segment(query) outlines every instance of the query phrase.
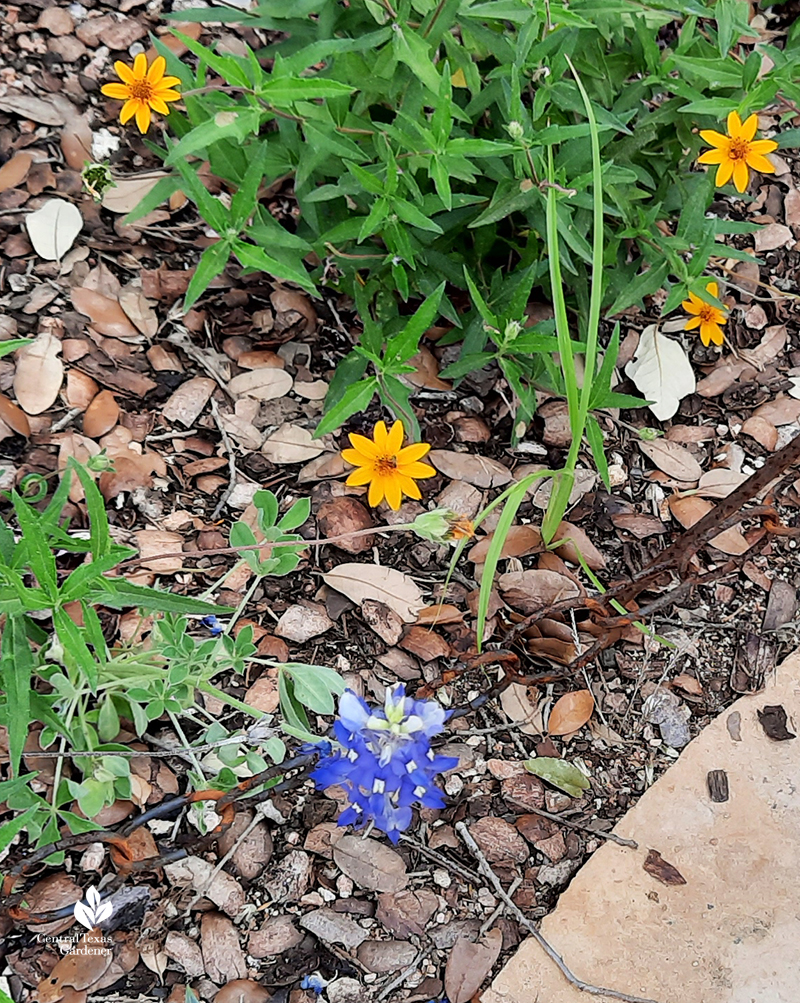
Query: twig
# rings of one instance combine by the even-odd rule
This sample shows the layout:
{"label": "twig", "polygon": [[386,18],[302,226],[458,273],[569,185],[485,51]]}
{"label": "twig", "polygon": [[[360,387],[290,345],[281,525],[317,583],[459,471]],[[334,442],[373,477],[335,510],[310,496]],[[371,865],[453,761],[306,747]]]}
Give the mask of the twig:
{"label": "twig", "polygon": [[425,856],[473,884],[480,884],[479,875],[431,849],[407,834],[402,834],[401,841],[406,843],[413,847],[424,856]]}
{"label": "twig", "polygon": [[633,840],[621,837],[611,832],[606,832],[594,829],[590,826],[563,817],[557,814],[550,813],[542,809],[528,807],[528,811],[546,818],[553,821],[571,828],[583,831],[591,835],[614,842],[622,846],[638,849],[639,844]]}
{"label": "twig", "polygon": [[391,992],[404,982],[407,977],[413,973],[423,959],[429,953],[430,947],[420,950],[414,960],[405,968],[387,985],[382,990],[376,999],[378,1003],[388,997]]}
{"label": "twig", "polygon": [[526,928],[570,983],[578,989],[591,995],[606,996],[628,1003],[658,1003],[654,1000],[628,994],[615,990],[599,987],[583,981],[573,974],[561,957],[540,932],[536,925],[530,921],[509,896],[466,826],[464,822],[457,822],[454,827],[478,862],[480,871],[490,880],[496,892],[520,924]]}
{"label": "twig", "polygon": [[212,396],[210,400],[211,413],[222,439],[224,447],[227,453],[229,470],[229,482],[211,515],[212,522],[217,519],[234,491],[237,481],[237,469],[235,463],[235,452],[231,441],[222,423],[217,403]]}

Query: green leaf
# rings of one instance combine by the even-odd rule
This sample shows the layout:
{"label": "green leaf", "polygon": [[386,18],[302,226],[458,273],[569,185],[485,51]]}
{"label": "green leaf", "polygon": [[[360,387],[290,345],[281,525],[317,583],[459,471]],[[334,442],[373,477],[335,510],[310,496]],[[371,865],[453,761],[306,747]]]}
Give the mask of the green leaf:
{"label": "green leaf", "polygon": [[246,71],[239,61],[233,56],[220,56],[207,47],[198,42],[176,29],[172,29],[172,33],[195,55],[204,63],[210,67],[229,84],[249,89],[251,84]]}
{"label": "green leaf", "polygon": [[39,586],[51,599],[55,599],[57,592],[57,573],[55,559],[45,535],[41,530],[39,516],[16,492],[11,491],[12,500],[22,534],[22,540],[25,550],[26,562],[35,576]]}
{"label": "green leaf", "polygon": [[26,635],[23,618],[10,615],[5,625],[2,636],[2,650],[0,654],[0,667],[6,699],[4,715],[8,731],[9,751],[12,773],[18,774],[23,749],[27,736],[30,719],[31,681],[34,665],[30,644]]}
{"label": "green leaf", "polygon": [[244,267],[267,273],[275,278],[296,283],[316,298],[320,298],[320,294],[307,273],[271,256],[262,248],[236,240],[233,245],[233,251]]}
{"label": "green leaf", "polygon": [[311,503],[310,498],[305,497],[297,500],[284,515],[278,524],[278,528],[284,531],[288,531],[296,529],[302,526],[308,519],[310,515],[310,509]]}
{"label": "green leaf", "polygon": [[441,234],[443,231],[440,226],[430,219],[415,206],[411,203],[402,199],[395,199],[392,203],[392,208],[399,218],[405,222],[426,231]]}
{"label": "green leaf", "polygon": [[[6,850],[20,832],[24,831],[29,821],[41,810],[38,806],[34,805],[21,814],[4,822],[0,830],[0,853]],[[5,993],[1,993],[9,1003],[12,1003],[11,999]]]}
{"label": "green leaf", "polygon": [[607,316],[614,316],[633,304],[640,303],[644,295],[651,295],[659,290],[663,285],[669,273],[670,267],[668,261],[662,261],[657,265],[638,275],[616,298],[607,311]]}
{"label": "green leaf", "polygon": [[74,663],[82,672],[93,693],[96,692],[99,680],[99,664],[87,646],[82,629],[78,627],[62,608],[56,608],[53,613],[53,622],[58,638],[65,650],[66,664]]}
{"label": "green leaf", "polygon": [[403,28],[398,22],[394,22],[392,26],[394,32],[393,45],[393,51],[396,58],[407,65],[418,79],[438,97],[440,86],[440,77],[431,60],[429,44],[408,27]]}
{"label": "green leaf", "polygon": [[0,358],[2,358],[32,343],[32,339],[21,338],[0,342]]}
{"label": "green leaf", "polygon": [[607,491],[611,490],[610,480],[607,460],[604,449],[604,439],[602,431],[596,418],[592,415],[587,415],[586,434],[598,472]]}
{"label": "green leaf", "polygon": [[[247,108],[243,106],[235,106],[229,109],[218,110],[214,116],[205,120],[195,127],[170,148],[170,152],[165,161],[166,166],[178,166],[185,158],[211,147],[222,140],[236,139],[241,146],[247,136],[257,133],[261,120],[265,113],[256,108]],[[266,144],[263,149],[266,153]]]}
{"label": "green leaf", "polygon": [[197,615],[215,614],[222,615],[234,612],[232,607],[222,606],[167,591],[139,585],[122,578],[106,578],[104,582],[104,588],[93,594],[93,601],[99,605],[105,605],[115,609],[135,607],[158,612]]}
{"label": "green leaf", "polygon": [[230,258],[231,243],[226,240],[221,240],[209,246],[204,250],[188,286],[184,301],[184,311],[188,310],[208,289],[213,279],[223,272]]}
{"label": "green leaf", "polygon": [[348,170],[361,185],[365,191],[373,194],[380,195],[384,194],[385,190],[385,184],[371,172],[356,164],[349,161],[345,161],[345,165]]}
{"label": "green leaf", "polygon": [[583,791],[589,789],[590,783],[584,774],[576,767],[562,759],[547,757],[538,757],[531,760],[524,761],[523,765],[528,772],[537,776],[563,791],[572,797],[580,797]]}
{"label": "green leaf", "polygon": [[388,341],[385,352],[384,361],[388,368],[404,362],[413,356],[419,349],[419,344],[422,337],[429,329],[438,314],[440,301],[445,288],[446,283],[442,282],[423,302],[407,322],[401,332],[394,336]]}
{"label": "green leaf", "polygon": [[273,78],[259,88],[258,95],[276,106],[290,106],[299,101],[305,101],[326,98],[337,98],[351,94],[356,89],[349,85],[334,80],[317,77],[313,78],[305,77],[286,77],[282,78]]}
{"label": "green leaf", "polygon": [[336,430],[354,414],[365,411],[378,388],[378,381],[375,376],[360,380],[349,387],[340,398],[322,418],[314,434],[315,439]]}

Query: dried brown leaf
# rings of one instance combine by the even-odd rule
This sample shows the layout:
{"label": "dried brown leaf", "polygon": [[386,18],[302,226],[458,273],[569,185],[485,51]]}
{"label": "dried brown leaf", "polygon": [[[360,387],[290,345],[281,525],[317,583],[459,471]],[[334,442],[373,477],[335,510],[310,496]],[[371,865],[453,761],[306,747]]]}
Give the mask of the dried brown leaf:
{"label": "dried brown leaf", "polygon": [[411,577],[395,569],[374,564],[358,563],[344,563],[322,576],[326,584],[345,595],[354,602],[359,604],[366,598],[379,600],[391,608],[407,623],[415,623],[419,611],[424,605],[421,591]]}
{"label": "dried brown leaf", "polygon": [[0,394],[0,419],[11,429],[18,434],[28,437],[31,431],[29,422],[27,416],[24,411],[3,394]]}
{"label": "dried brown leaf", "polygon": [[16,368],[13,385],[17,400],[24,411],[30,415],[38,415],[47,410],[57,399],[63,378],[64,367],[58,355],[61,350],[61,341],[48,332],[42,332],[32,343],[19,350],[16,357]]}
{"label": "dried brown leaf", "polygon": [[7,162],[0,169],[0,192],[10,188],[14,188],[24,181],[33,162],[33,158],[31,154],[24,152],[18,152]]}
{"label": "dried brown leaf", "polygon": [[657,880],[668,886],[683,885],[687,883],[685,879],[675,867],[663,858],[659,852],[653,849],[649,849],[648,855],[643,865],[645,871]]}
{"label": "dried brown leaf", "polygon": [[112,429],[117,423],[120,413],[119,405],[111,391],[103,390],[94,397],[85,412],[83,422],[83,433],[92,438],[97,438],[104,435]]}
{"label": "dried brown leaf", "polygon": [[482,943],[474,943],[464,938],[458,939],[450,952],[445,971],[445,989],[449,1003],[468,1003],[478,991],[494,965],[499,955],[503,941],[502,932],[498,929],[492,929],[485,936]]}
{"label": "dried brown leaf", "polygon": [[432,450],[427,457],[436,469],[448,477],[465,481],[477,487],[490,488],[505,485],[512,479],[512,474],[504,465],[493,459],[473,454],[442,450]]}
{"label": "dried brown leaf", "polygon": [[293,379],[284,369],[265,367],[246,371],[234,377],[229,381],[228,388],[233,397],[249,397],[259,400],[267,401],[285,396],[292,389]]}
{"label": "dried brown leaf", "polygon": [[333,858],[336,865],[362,889],[383,892],[399,892],[407,886],[409,880],[405,863],[400,855],[390,847],[374,839],[345,835],[333,846]]}
{"label": "dried brown leaf", "polygon": [[89,318],[93,328],[101,334],[119,339],[123,341],[138,342],[142,340],[142,336],[128,318],[119,301],[85,288],[72,288],[71,297],[74,308]]}
{"label": "dried brown leaf", "polygon": [[578,730],[588,722],[592,715],[594,708],[594,699],[592,693],[588,690],[581,690],[564,694],[554,705],[549,717],[547,729],[550,735],[560,736],[570,734]]}
{"label": "dried brown leaf", "polygon": [[[688,529],[714,508],[713,504],[705,499],[695,496],[680,497],[674,494],[668,501],[669,508],[672,514],[683,527]],[[744,553],[751,547],[743,534],[739,523],[714,537],[710,542],[712,546],[729,555],[739,555]]]}
{"label": "dried brown leaf", "polygon": [[677,480],[687,482],[694,482],[698,481],[702,473],[700,465],[691,453],[685,448],[672,441],[664,439],[658,439],[651,441],[639,440],[638,445],[642,452],[661,470]]}

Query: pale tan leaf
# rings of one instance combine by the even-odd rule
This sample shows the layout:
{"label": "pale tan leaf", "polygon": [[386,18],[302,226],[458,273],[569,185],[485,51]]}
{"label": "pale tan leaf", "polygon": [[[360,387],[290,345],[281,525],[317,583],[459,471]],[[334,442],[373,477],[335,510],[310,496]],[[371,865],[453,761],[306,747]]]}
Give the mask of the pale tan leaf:
{"label": "pale tan leaf", "polygon": [[374,564],[358,563],[344,563],[321,577],[326,584],[345,595],[354,602],[360,604],[365,598],[374,599],[384,603],[397,613],[406,623],[414,623],[420,610],[424,605],[420,589],[409,576],[395,569]]}
{"label": "pale tan leaf", "polygon": [[59,260],[68,252],[83,227],[83,217],[77,206],[65,200],[55,198],[49,200],[39,209],[29,215],[26,220],[26,226],[31,243],[38,256],[47,260]]}
{"label": "pale tan leaf", "polygon": [[702,474],[702,470],[699,464],[689,450],[672,441],[664,439],[656,439],[652,441],[639,440],[638,445],[642,452],[660,469],[676,480],[687,482],[697,482]]}
{"label": "pale tan leaf", "polygon": [[747,475],[727,468],[720,467],[711,470],[703,474],[698,484],[697,493],[700,497],[713,498],[724,498],[734,490],[747,479]]}
{"label": "pale tan leaf", "polygon": [[13,385],[16,398],[23,410],[30,415],[42,414],[56,401],[63,379],[64,367],[58,355],[61,350],[61,341],[48,332],[42,332],[32,343],[19,350],[16,357],[16,368]]}
{"label": "pale tan leaf", "polygon": [[14,115],[30,119],[39,124],[51,126],[59,126],[65,124],[65,118],[61,111],[55,107],[52,100],[46,100],[18,92],[8,91],[0,100],[0,111],[8,112]]}
{"label": "pale tan leaf", "polygon": [[[501,558],[520,557],[530,553],[542,544],[541,534],[536,527],[529,525],[515,525],[510,527],[500,554]],[[471,548],[468,554],[468,558],[472,563],[481,564],[485,562],[494,534],[490,533]]]}
{"label": "pale tan leaf", "polygon": [[526,614],[534,613],[556,602],[567,599],[576,598],[580,595],[580,589],[571,579],[550,570],[533,569],[520,572],[508,572],[499,577],[498,586],[506,601],[514,608]]}
{"label": "pale tan leaf", "polygon": [[558,736],[570,734],[578,730],[588,722],[592,715],[594,708],[594,698],[588,689],[564,694],[553,707],[548,720],[547,731],[552,735]]}
{"label": "pale tan leaf", "polygon": [[93,378],[77,369],[72,368],[67,372],[66,387],[63,395],[70,408],[78,408],[84,412],[99,391],[99,386]]}
{"label": "pale tan leaf", "polygon": [[642,333],[635,358],[625,366],[625,372],[632,380],[644,398],[652,402],[649,406],[654,415],[661,420],[667,420],[677,412],[681,400],[695,391],[696,381],[690,361],[680,344],[660,333],[656,325],[649,325]]}
{"label": "pale tan leaf", "polygon": [[468,1003],[478,991],[490,972],[502,948],[503,937],[500,929],[492,929],[486,934],[482,943],[473,943],[465,938],[458,939],[450,952],[445,971],[445,989],[450,1003]]}
{"label": "pale tan leaf", "polygon": [[520,729],[524,734],[533,735],[540,735],[545,731],[539,710],[531,703],[527,693],[527,687],[518,683],[512,683],[501,692],[500,700],[502,708],[511,721],[521,725]]}
{"label": "pale tan leaf", "polygon": [[556,531],[555,540],[562,540],[566,541],[556,548],[556,552],[562,559],[579,565],[581,556],[591,570],[601,570],[605,568],[606,562],[604,557],[591,541],[584,530],[567,521],[562,521]]}
{"label": "pale tan leaf", "polygon": [[74,288],[71,292],[71,300],[76,310],[90,319],[92,326],[98,333],[124,341],[139,342],[143,340],[142,335],[128,318],[118,301],[86,288]]}
{"label": "pale tan leaf", "polygon": [[786,326],[781,324],[767,328],[759,344],[754,349],[742,349],[739,354],[744,361],[761,370],[783,350],[788,337]]}
{"label": "pale tan leaf", "polygon": [[406,887],[409,880],[405,863],[399,853],[385,844],[370,838],[365,839],[360,836],[345,835],[333,846],[333,859],[341,871],[349,877],[361,888],[369,891],[388,892],[398,892]]}
{"label": "pale tan leaf", "polygon": [[158,318],[152,302],[145,297],[141,288],[128,284],[119,291],[119,304],[128,318],[142,334],[149,338],[153,338],[157,334],[159,325]]}
{"label": "pale tan leaf", "polygon": [[439,365],[433,353],[423,345],[416,354],[409,359],[407,364],[415,367],[414,372],[406,373],[401,377],[414,386],[425,389],[447,391],[452,390],[452,384],[439,378]]}
{"label": "pale tan leaf", "polygon": [[[324,450],[323,444],[318,440],[314,440],[311,431],[298,425],[285,423],[269,436],[263,444],[261,451],[269,460],[278,465],[287,464],[304,463],[319,456]],[[275,372],[282,373],[282,370],[266,370],[268,372]],[[253,372],[264,372],[265,370],[256,370]],[[292,379],[286,373],[287,379]]]}
{"label": "pale tan leaf", "polygon": [[293,379],[284,369],[265,367],[244,372],[229,381],[228,388],[233,397],[251,397],[257,400],[271,400],[285,396],[292,389]]}
{"label": "pale tan leaf", "polygon": [[493,459],[473,454],[442,450],[432,450],[424,460],[430,461],[436,469],[448,477],[465,481],[475,486],[486,488],[502,486],[512,480],[512,475],[507,467]]}
{"label": "pale tan leaf", "polygon": [[132,211],[163,177],[167,177],[166,172],[154,171],[139,176],[117,179],[115,187],[107,189],[103,196],[102,207],[118,214],[126,214]]}

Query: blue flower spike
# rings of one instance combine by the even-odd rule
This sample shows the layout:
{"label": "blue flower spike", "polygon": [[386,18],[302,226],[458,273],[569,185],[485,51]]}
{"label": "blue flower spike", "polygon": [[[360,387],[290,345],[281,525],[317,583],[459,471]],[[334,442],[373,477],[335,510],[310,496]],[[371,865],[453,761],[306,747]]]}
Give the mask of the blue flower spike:
{"label": "blue flower spike", "polygon": [[201,624],[209,630],[212,637],[220,636],[223,631],[223,627],[219,622],[215,615],[207,615],[201,619]]}
{"label": "blue flower spike", "polygon": [[393,690],[387,689],[383,708],[373,708],[351,690],[346,690],[339,699],[339,714],[332,728],[339,747],[321,759],[311,776],[320,790],[339,784],[346,791],[349,803],[338,819],[339,826],[352,825],[358,830],[370,823],[395,843],[412,822],[412,805],[441,809],[445,804],[442,791],[435,783],[435,776],[456,767],[457,758],[436,755],[431,748],[431,739],[443,731],[447,713],[441,705],[432,700],[415,700],[406,696],[404,684],[399,684]]}

